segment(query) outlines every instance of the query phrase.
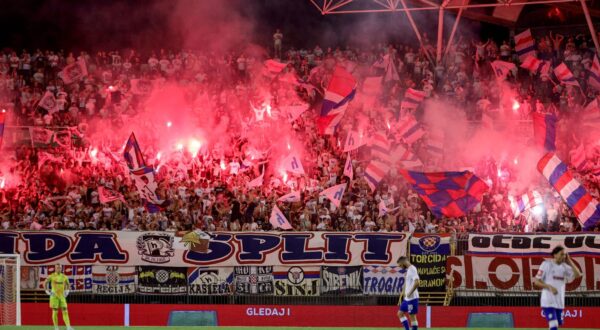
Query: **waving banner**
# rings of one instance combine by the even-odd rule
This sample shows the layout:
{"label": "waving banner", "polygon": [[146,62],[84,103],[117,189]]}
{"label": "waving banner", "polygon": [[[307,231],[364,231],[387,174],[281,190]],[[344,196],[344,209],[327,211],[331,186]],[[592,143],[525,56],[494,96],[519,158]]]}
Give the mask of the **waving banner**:
{"label": "waving banner", "polygon": [[60,231],[38,231],[24,232],[0,231],[0,253],[21,255],[23,265],[81,264],[86,265],[120,265],[143,266],[159,265],[172,267],[262,265],[274,266],[281,265],[310,265],[314,266],[329,265],[394,265],[398,257],[407,255],[408,234],[403,233],[331,232],[290,232],[286,233],[216,232],[207,237],[204,249],[195,249],[190,242],[199,241],[202,233],[192,232],[158,232]]}

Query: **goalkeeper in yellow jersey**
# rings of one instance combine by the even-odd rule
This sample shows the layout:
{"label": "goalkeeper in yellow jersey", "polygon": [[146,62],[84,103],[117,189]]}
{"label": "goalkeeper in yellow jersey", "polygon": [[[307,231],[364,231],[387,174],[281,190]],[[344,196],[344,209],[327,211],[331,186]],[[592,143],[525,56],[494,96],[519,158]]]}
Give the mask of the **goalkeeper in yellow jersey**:
{"label": "goalkeeper in yellow jersey", "polygon": [[52,319],[55,330],[59,330],[58,323],[58,310],[61,309],[62,311],[63,320],[68,330],[73,330],[70,323],[67,307],[66,297],[68,297],[70,285],[67,276],[62,273],[62,266],[58,263],[55,267],[55,272],[46,279],[45,286],[46,292],[50,297],[50,307],[52,310]]}

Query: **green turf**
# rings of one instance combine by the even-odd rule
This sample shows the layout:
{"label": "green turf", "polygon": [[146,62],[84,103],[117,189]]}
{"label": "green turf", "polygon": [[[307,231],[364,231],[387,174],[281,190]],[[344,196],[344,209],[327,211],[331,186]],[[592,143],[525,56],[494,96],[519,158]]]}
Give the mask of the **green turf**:
{"label": "green turf", "polygon": [[[99,326],[84,326],[80,327],[75,327],[75,330],[188,330],[192,329],[197,330],[250,330],[254,329],[259,330],[308,330],[310,328],[299,327],[207,327],[174,327],[121,327]],[[53,330],[53,327],[49,326],[24,326],[20,327],[10,326],[2,326],[0,329],[5,330]],[[310,327],[311,330],[398,330],[401,328],[350,328],[344,327],[328,328]],[[445,329],[464,330],[475,330],[475,328],[430,328],[430,330],[441,330]],[[520,330],[547,330],[547,328],[517,328]],[[480,330],[496,330],[494,329],[503,330],[507,328],[477,328]],[[591,329],[575,329],[561,328],[561,330],[593,330]],[[65,330],[65,327],[60,327],[61,330]],[[425,327],[421,327],[421,329],[426,329]]]}

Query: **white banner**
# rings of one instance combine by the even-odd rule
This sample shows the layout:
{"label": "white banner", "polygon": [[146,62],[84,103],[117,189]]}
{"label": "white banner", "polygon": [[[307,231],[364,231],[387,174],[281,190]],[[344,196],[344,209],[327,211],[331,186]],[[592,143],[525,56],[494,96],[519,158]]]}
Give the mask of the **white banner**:
{"label": "white banner", "polygon": [[549,233],[537,234],[469,234],[468,253],[472,255],[489,256],[506,256],[521,257],[530,256],[549,257],[553,248],[559,245],[563,246],[571,256],[578,256],[587,255],[600,256],[600,233],[587,233],[568,234],[553,234]]}
{"label": "white banner", "polygon": [[271,295],[274,293],[273,286],[273,266],[239,266],[234,268],[234,289],[236,294],[260,294]]}
{"label": "white banner", "polygon": [[97,294],[131,294],[135,293],[136,287],[136,272],[135,267],[111,266],[93,266],[92,273],[93,292]]}
{"label": "white banner", "polygon": [[[538,257],[532,257],[514,258],[510,256],[494,257],[484,257],[468,256],[453,256],[448,258],[446,268],[447,275],[452,276],[453,288],[498,291],[508,291],[517,293],[521,292],[540,291],[533,286],[534,278],[538,271],[540,266],[545,259]],[[583,276],[567,284],[566,291],[600,291],[600,257],[574,257],[573,259],[582,272]]]}
{"label": "white banner", "polygon": [[22,232],[0,231],[0,253],[13,254],[21,254],[22,265],[53,265],[57,263],[66,264],[146,266],[157,265],[176,267],[198,266],[281,265],[394,265],[398,257],[407,255],[408,234],[403,233],[331,232],[269,232],[265,233],[239,232],[215,232],[208,236],[201,232],[131,232],[77,231],[42,231]]}
{"label": "white banner", "polygon": [[275,295],[288,296],[315,296],[319,295],[320,277],[320,267],[279,266],[278,266],[274,270],[274,290]]}
{"label": "white banner", "polygon": [[188,295],[224,295],[232,293],[233,283],[233,267],[197,267],[195,268],[188,268],[188,272],[187,276],[188,282]]}

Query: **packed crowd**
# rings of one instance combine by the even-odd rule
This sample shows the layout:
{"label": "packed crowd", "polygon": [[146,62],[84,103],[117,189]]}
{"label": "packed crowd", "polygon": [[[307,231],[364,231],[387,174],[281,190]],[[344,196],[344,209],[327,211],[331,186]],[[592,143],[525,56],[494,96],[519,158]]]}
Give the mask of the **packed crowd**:
{"label": "packed crowd", "polygon": [[[425,47],[400,44],[378,45],[368,49],[347,48],[282,49],[283,33],[274,34],[274,49],[279,61],[288,64],[282,73],[273,74],[263,67],[264,57],[252,52],[220,54],[187,50],[179,51],[162,50],[143,55],[133,50],[75,54],[62,51],[0,51],[0,102],[7,111],[7,126],[70,127],[73,133],[70,147],[51,145],[40,148],[5,135],[1,171],[1,213],[3,229],[167,230],[245,231],[272,230],[268,219],[276,203],[296,230],[447,232],[456,233],[506,231],[578,231],[580,227],[572,211],[546,183],[537,188],[544,198],[544,207],[525,212],[515,218],[508,199],[509,183],[499,179],[496,173],[511,172],[511,165],[489,157],[473,167],[477,175],[488,180],[491,186],[482,203],[465,217],[435,219],[415,191],[393,170],[373,193],[361,177],[370,157],[368,146],[349,153],[354,161],[354,181],[342,176],[346,153],[341,152],[347,131],[356,128],[353,115],[364,110],[351,105],[335,136],[320,136],[315,123],[320,101],[334,65],[344,65],[359,80],[359,91],[366,77],[382,73],[376,64],[386,55],[392,58],[400,79],[384,80],[382,92],[371,106],[390,118],[404,115],[400,105],[406,89],[410,87],[425,91],[429,100],[440,100],[464,110],[466,118],[477,120],[502,108],[501,85],[508,85],[520,105],[513,119],[528,119],[532,112],[553,112],[562,117],[575,117],[596,95],[597,91],[587,84],[587,72],[595,52],[587,37],[551,35],[537,40],[538,57],[558,64],[564,60],[578,79],[581,88],[557,84],[548,76],[535,75],[521,69],[511,73],[502,84],[495,79],[489,63],[497,59],[519,63],[511,43],[456,41],[442,62],[436,65],[427,60],[435,52],[425,36]],[[146,101],[151,93],[165,84],[180,86],[190,104],[201,102],[215,114],[214,126],[224,126],[226,133],[192,153],[180,147],[160,157],[159,146],[147,143],[160,140],[165,123],[152,123],[144,134],[138,132],[146,160],[155,166],[158,185],[157,195],[170,202],[161,212],[151,213],[145,210],[124,166],[122,147],[128,133],[118,135],[102,134],[106,127],[129,133],[128,123],[148,111]],[[303,161],[306,175],[283,174],[275,168],[270,145],[277,142],[270,133],[282,125],[290,125],[296,148],[304,150]],[[78,61],[86,63],[88,74],[82,80],[66,85],[58,74],[63,68]],[[339,208],[318,193],[327,187],[344,182],[350,183]],[[368,111],[365,132],[386,131],[386,122]],[[99,185],[123,194],[123,199],[104,204],[99,201]],[[311,107],[290,123],[281,109],[298,103]],[[592,195],[598,197],[598,178],[591,172],[580,177]],[[47,90],[56,97],[56,108],[49,111],[38,105]],[[293,203],[275,202],[279,197],[294,190],[301,191],[301,201]],[[578,140],[558,143],[561,153],[576,148]],[[598,167],[600,147],[587,152],[592,163]],[[262,186],[247,186],[262,173],[265,177]],[[390,214],[379,214],[380,200],[386,204]],[[413,113],[418,117],[423,113],[424,103]],[[417,155],[425,142],[413,145]],[[150,90],[142,90],[139,82],[146,82]],[[427,170],[434,163],[423,158]]]}

